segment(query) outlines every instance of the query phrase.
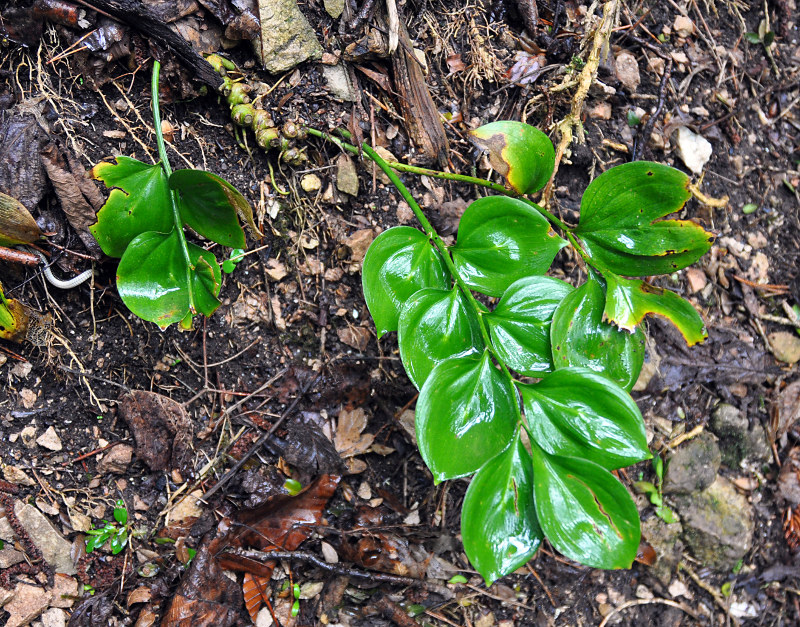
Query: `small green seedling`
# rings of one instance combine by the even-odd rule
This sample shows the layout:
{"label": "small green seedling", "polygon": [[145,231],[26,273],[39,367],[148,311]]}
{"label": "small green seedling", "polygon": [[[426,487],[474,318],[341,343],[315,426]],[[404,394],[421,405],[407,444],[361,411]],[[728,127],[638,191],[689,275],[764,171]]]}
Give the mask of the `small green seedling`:
{"label": "small green seedling", "polygon": [[112,554],[116,555],[122,551],[128,544],[129,534],[130,528],[128,522],[128,513],[124,501],[120,498],[116,503],[113,512],[114,522],[105,521],[103,526],[88,530],[87,532],[91,537],[86,540],[86,552],[90,553],[104,545],[108,541]]}
{"label": "small green seedling", "polygon": [[233,272],[236,266],[243,260],[245,252],[243,249],[238,248],[232,250],[228,259],[225,260],[222,265],[222,269],[225,273],[229,274]]}
{"label": "small green seedling", "polygon": [[91,176],[104,182],[112,191],[107,201],[98,213],[98,221],[90,229],[106,255],[120,258],[117,274],[117,287],[122,300],[133,313],[164,328],[178,321],[183,328],[190,328],[194,314],[210,315],[220,306],[221,270],[214,253],[187,241],[184,229],[188,227],[209,240],[234,249],[245,248],[245,234],[239,222],[240,216],[258,236],[250,204],[233,186],[215,175],[201,170],[187,169],[171,171],[161,130],[158,97],[158,79],[160,64],[155,61],[153,70],[152,95],[154,123],[161,162],[151,165],[120,155],[114,163],[100,163],[93,168]]}
{"label": "small green seedling", "polygon": [[[590,566],[610,569],[631,567],[640,542],[640,525],[636,504],[612,471],[650,458],[642,416],[630,393],[644,362],[645,336],[639,325],[647,314],[664,315],[676,325],[690,346],[707,337],[704,321],[689,301],[642,280],[650,275],[671,274],[694,263],[709,250],[714,237],[694,222],[663,218],[682,209],[691,194],[689,176],[673,168],[653,162],[633,162],[609,169],[591,182],[582,197],[578,225],[569,225],[526,197],[546,186],[554,169],[554,148],[546,134],[520,122],[495,122],[472,132],[474,142],[486,151],[493,167],[505,178],[509,188],[461,177],[506,194],[482,197],[468,206],[459,223],[455,245],[446,245],[394,171],[366,144],[361,148],[390,178],[418,218],[423,230],[402,226],[386,230],[373,241],[364,259],[362,280],[365,299],[380,337],[397,330],[401,362],[419,393],[415,416],[419,449],[436,482],[473,475],[462,507],[461,528],[466,555],[488,583],[519,568],[535,554],[545,537],[565,556]],[[559,250],[570,245],[584,262],[586,282],[576,287],[546,274]],[[446,173],[432,173],[443,178],[460,178]]]}
{"label": "small green seedling", "polygon": [[678,520],[674,513],[668,506],[664,505],[663,498],[663,482],[664,464],[661,456],[655,455],[652,460],[653,468],[656,476],[656,480],[655,484],[648,481],[638,481],[634,485],[637,491],[648,496],[651,503],[655,508],[656,515],[669,525],[678,522]]}

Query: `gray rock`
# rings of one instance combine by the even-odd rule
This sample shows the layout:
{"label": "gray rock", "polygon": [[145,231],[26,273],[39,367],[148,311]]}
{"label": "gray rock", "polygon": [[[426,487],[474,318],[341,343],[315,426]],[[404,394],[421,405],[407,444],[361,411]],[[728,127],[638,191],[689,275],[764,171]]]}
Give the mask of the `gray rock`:
{"label": "gray rock", "polygon": [[255,41],[256,52],[264,68],[271,73],[282,73],[309,59],[319,60],[322,55],[322,48],[310,24],[298,7],[296,0],[264,0],[259,3],[259,12],[261,24],[261,42]]}
{"label": "gray rock", "polygon": [[340,191],[352,196],[357,196],[359,188],[359,179],[354,161],[348,155],[342,154],[337,158],[336,186]]}
{"label": "gray rock", "polygon": [[704,490],[714,482],[721,462],[721,456],[719,448],[712,434],[705,432],[695,438],[682,445],[668,458],[666,472],[664,480],[664,492],[669,494],[692,493]]}
{"label": "gray rock", "polygon": [[350,80],[347,70],[342,63],[332,66],[322,65],[322,72],[327,84],[328,89],[332,97],[340,101],[347,102],[355,102],[357,99],[357,95]]}
{"label": "gray rock", "polygon": [[653,516],[642,522],[642,535],[650,544],[656,552],[657,560],[651,568],[651,572],[664,586],[668,585],[673,578],[682,555],[684,547],[681,537],[683,529],[680,522],[668,524],[656,516]]}
{"label": "gray rock", "polygon": [[324,6],[326,11],[329,15],[335,19],[339,18],[343,12],[345,3],[344,0],[324,0]]}
{"label": "gray rock", "polygon": [[45,561],[53,567],[55,572],[73,575],[77,572],[71,556],[71,544],[60,534],[40,511],[32,505],[15,502],[15,512],[20,522],[41,551]]}
{"label": "gray rock", "polygon": [[707,567],[720,571],[727,571],[732,569],[751,547],[754,528],[752,508],[745,497],[739,493],[731,482],[723,477],[719,477],[707,490],[689,495],[681,496],[676,499],[684,530],[683,538],[693,555]]}
{"label": "gray rock", "polygon": [[686,127],[681,126],[677,128],[677,137],[676,141],[677,153],[686,166],[695,174],[699,176],[703,171],[704,167],[709,160],[713,152],[713,148],[710,142],[703,137],[696,134]]}
{"label": "gray rock", "polygon": [[638,62],[635,56],[627,51],[623,51],[615,58],[615,72],[618,79],[624,86],[632,92],[635,92],[641,81]]}
{"label": "gray rock", "polygon": [[761,424],[757,422],[750,428],[747,416],[730,404],[720,404],[713,412],[709,425],[711,429],[719,438],[719,446],[721,451],[722,463],[731,468],[738,468],[743,460],[748,459],[758,462],[763,462],[769,460],[771,452],[767,440],[766,434]]}

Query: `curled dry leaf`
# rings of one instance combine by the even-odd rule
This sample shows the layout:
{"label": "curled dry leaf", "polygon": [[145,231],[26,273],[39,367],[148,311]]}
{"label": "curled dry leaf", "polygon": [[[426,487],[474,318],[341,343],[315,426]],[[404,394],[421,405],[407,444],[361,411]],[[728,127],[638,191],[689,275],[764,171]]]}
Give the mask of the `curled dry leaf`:
{"label": "curled dry leaf", "polygon": [[257,620],[258,614],[262,606],[269,602],[270,591],[268,586],[269,582],[269,578],[258,576],[248,572],[244,576],[242,587],[245,605],[254,624]]}
{"label": "curled dry leaf", "polygon": [[403,576],[420,579],[424,577],[430,560],[426,559],[421,562],[416,561],[413,557],[407,540],[393,534],[379,532],[364,536],[353,542],[346,540],[341,543],[340,551],[343,558],[367,569]]}
{"label": "curled dry leaf", "polygon": [[362,433],[367,425],[367,417],[363,409],[359,408],[352,410],[342,410],[339,414],[336,432],[334,438],[334,445],[336,449],[343,458],[352,457],[366,452],[374,442],[374,435]]}
{"label": "curled dry leaf", "polygon": [[169,398],[156,393],[139,390],[135,390],[121,397],[119,405],[119,412],[130,428],[136,443],[136,455],[142,459],[152,471],[160,471],[177,468],[187,477],[191,472],[191,454],[190,447],[193,431],[191,421],[181,405]]}

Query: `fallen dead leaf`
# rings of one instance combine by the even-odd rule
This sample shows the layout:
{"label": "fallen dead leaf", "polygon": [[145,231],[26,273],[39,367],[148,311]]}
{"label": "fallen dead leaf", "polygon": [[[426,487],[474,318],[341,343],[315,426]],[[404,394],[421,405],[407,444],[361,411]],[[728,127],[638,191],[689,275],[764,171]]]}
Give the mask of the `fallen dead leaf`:
{"label": "fallen dead leaf", "polygon": [[364,453],[373,445],[374,435],[363,433],[368,421],[365,411],[361,407],[353,410],[343,410],[339,413],[336,431],[334,437],[334,445],[336,449],[343,458],[351,457]]}
{"label": "fallen dead leaf", "polygon": [[135,390],[122,397],[119,403],[119,413],[128,424],[136,444],[136,453],[148,466],[153,471],[161,471],[173,468],[180,468],[187,477],[191,472],[191,454],[190,447],[193,431],[191,421],[180,404],[167,397],[156,393],[139,390]]}
{"label": "fallen dead leaf", "polygon": [[363,229],[356,231],[346,239],[344,243],[351,249],[351,260],[358,263],[362,262],[370,245],[375,237],[374,229]]}
{"label": "fallen dead leaf", "polygon": [[370,333],[369,329],[362,327],[346,326],[348,327],[337,329],[337,335],[340,341],[360,352],[364,352],[368,345],[370,337]]}

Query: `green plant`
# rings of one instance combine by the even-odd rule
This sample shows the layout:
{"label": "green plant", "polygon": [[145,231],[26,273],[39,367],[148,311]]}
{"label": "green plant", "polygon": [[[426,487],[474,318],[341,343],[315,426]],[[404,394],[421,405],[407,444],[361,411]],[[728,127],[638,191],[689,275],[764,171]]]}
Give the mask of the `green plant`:
{"label": "green plant", "polygon": [[98,221],[90,229],[106,255],[120,258],[117,274],[117,287],[122,300],[133,313],[164,328],[178,321],[183,328],[190,328],[194,314],[211,315],[220,304],[221,271],[215,255],[202,247],[187,241],[184,229],[186,225],[204,238],[230,248],[239,249],[245,248],[245,234],[239,223],[239,216],[258,234],[249,203],[232,185],[211,173],[192,169],[172,170],[167,157],[161,129],[158,96],[159,62],[154,62],[152,82],[152,99],[154,123],[160,158],[158,163],[150,165],[125,156],[116,157],[116,163],[100,163],[93,168],[92,175],[113,190],[98,214]]}
{"label": "green plant", "polygon": [[[634,162],[612,168],[592,181],[583,195],[579,223],[572,227],[526,197],[544,187],[554,168],[554,148],[546,134],[519,122],[496,122],[472,131],[474,141],[488,152],[491,164],[504,176],[511,189],[489,182],[384,162],[367,144],[361,148],[390,178],[423,226],[421,231],[404,225],[378,235],[365,256],[362,279],[365,298],[380,337],[397,330],[401,360],[412,383],[420,390],[416,411],[416,432],[420,451],[436,482],[474,474],[463,503],[461,523],[464,550],[488,583],[516,569],[533,557],[545,536],[563,554],[587,565],[603,568],[628,568],[636,555],[640,538],[638,512],[629,493],[611,472],[650,457],[641,413],[628,392],[636,381],[644,359],[644,334],[639,325],[646,314],[663,314],[677,326],[690,346],[706,337],[704,322],[692,305],[674,293],[634,278],[674,272],[693,263],[709,249],[714,237],[693,222],[661,219],[681,209],[690,196],[688,175],[652,162]],[[392,168],[475,182],[507,194],[477,199],[462,214],[455,245],[446,246]],[[586,281],[576,288],[558,279],[545,276],[559,250],[570,245],[585,263]],[[357,148],[317,132],[308,133],[334,140],[352,153]]]}
{"label": "green plant", "polygon": [[103,521],[103,526],[94,528],[86,531],[91,537],[86,540],[86,552],[91,553],[96,549],[102,547],[108,540],[112,553],[115,555],[119,553],[127,546],[130,530],[130,526],[128,520],[128,513],[124,501],[120,498],[116,503],[113,512],[114,521]]}
{"label": "green plant", "polygon": [[663,482],[664,464],[662,459],[659,455],[655,455],[652,460],[653,468],[655,473],[656,479],[655,483],[642,480],[636,482],[634,486],[637,491],[648,496],[651,503],[655,508],[656,515],[668,524],[679,522],[674,513],[668,506],[664,505],[663,498]]}

